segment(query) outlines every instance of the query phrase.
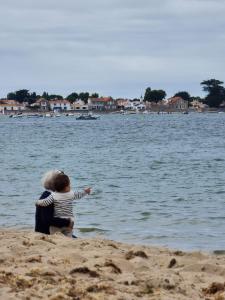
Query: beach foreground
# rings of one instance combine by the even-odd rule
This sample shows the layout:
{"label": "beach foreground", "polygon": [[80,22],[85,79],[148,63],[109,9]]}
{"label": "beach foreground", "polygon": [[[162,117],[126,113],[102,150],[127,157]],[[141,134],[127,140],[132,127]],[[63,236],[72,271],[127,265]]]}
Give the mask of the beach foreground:
{"label": "beach foreground", "polygon": [[185,299],[211,299],[220,300],[225,299],[225,255],[210,255],[197,252],[188,253],[160,248],[124,244],[108,240],[96,239],[79,239],[73,240],[60,235],[48,236],[27,231],[11,230],[0,230],[0,299],[46,299],[57,300],[72,299],[76,300],[81,299],[130,299],[162,299],[166,300]]}

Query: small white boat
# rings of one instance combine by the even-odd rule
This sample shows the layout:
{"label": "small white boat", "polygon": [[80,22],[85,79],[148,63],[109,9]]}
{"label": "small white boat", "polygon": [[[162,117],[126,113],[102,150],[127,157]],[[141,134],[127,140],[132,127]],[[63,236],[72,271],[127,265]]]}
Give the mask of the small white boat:
{"label": "small white boat", "polygon": [[9,115],[9,118],[21,118],[25,116],[22,114],[15,114],[13,115]]}
{"label": "small white boat", "polygon": [[45,117],[51,117],[53,116],[49,113],[47,113],[46,112]]}
{"label": "small white boat", "polygon": [[126,115],[128,115],[140,113],[138,111],[134,110],[128,110],[123,113]]}
{"label": "small white boat", "polygon": [[39,118],[44,116],[41,114],[35,113],[33,114],[27,114],[26,117],[31,118]]}

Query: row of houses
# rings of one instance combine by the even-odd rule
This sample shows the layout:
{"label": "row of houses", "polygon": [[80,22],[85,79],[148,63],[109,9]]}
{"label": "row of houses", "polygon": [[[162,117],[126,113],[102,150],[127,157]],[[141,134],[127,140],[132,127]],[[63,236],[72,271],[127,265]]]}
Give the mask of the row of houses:
{"label": "row of houses", "polygon": [[[28,105],[28,103],[19,103],[14,100],[8,100],[6,99],[0,100],[0,113],[12,112],[20,112],[31,109],[41,111],[89,111],[87,110],[96,111],[104,111],[106,112],[120,110],[137,110],[141,111],[145,110],[156,111],[184,111],[188,110],[188,102],[184,100],[180,97],[173,97],[169,99],[161,101],[157,103],[153,102],[145,102],[141,99],[129,100],[131,99],[117,99],[115,100],[110,97],[101,97],[99,98],[89,98],[87,103],[79,99],[76,102],[72,103],[65,99],[61,100],[57,99],[51,100],[49,101],[43,98],[38,99],[34,104]],[[200,108],[203,104],[199,102],[195,101],[194,108],[196,109]]]}
{"label": "row of houses", "polygon": [[9,111],[14,112],[21,112],[30,109],[42,111],[83,111],[88,110],[103,111],[114,111],[118,109],[117,101],[109,97],[103,97],[99,98],[92,98],[88,99],[88,104],[79,99],[76,102],[72,103],[65,99],[60,100],[58,99],[51,100],[49,101],[43,98],[38,99],[34,104],[28,105],[28,103],[20,103],[14,100],[4,99],[0,100],[0,113],[9,112]]}
{"label": "row of houses", "polygon": [[6,111],[14,111],[18,112],[23,111],[26,109],[24,104],[20,104],[20,103],[14,100],[0,100],[0,113],[4,113]]}

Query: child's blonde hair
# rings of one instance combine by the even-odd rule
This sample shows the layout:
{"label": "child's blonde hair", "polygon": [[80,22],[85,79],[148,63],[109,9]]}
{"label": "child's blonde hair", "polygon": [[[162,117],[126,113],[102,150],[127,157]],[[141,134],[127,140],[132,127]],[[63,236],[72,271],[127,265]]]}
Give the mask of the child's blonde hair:
{"label": "child's blonde hair", "polygon": [[55,190],[54,185],[54,180],[57,175],[62,173],[64,173],[58,170],[51,170],[47,172],[46,172],[43,176],[41,180],[41,183],[44,188],[48,190],[54,191]]}

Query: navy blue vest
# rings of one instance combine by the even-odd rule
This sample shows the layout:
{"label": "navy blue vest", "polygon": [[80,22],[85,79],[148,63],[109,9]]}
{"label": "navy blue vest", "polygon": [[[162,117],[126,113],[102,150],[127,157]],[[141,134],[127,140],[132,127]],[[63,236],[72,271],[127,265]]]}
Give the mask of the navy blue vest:
{"label": "navy blue vest", "polygon": [[[53,217],[54,213],[54,204],[52,204],[46,207],[39,206],[36,206],[35,221],[35,231],[38,232],[46,234],[50,234],[50,233],[49,229],[50,225],[57,227],[68,227],[70,223],[70,219],[66,219]],[[40,199],[44,199],[50,195],[50,192],[46,191],[44,191],[40,198]]]}

